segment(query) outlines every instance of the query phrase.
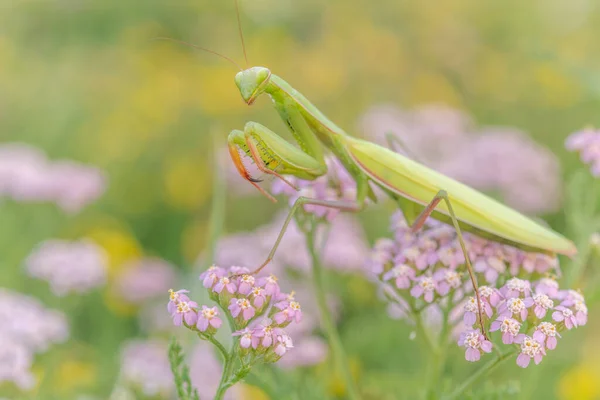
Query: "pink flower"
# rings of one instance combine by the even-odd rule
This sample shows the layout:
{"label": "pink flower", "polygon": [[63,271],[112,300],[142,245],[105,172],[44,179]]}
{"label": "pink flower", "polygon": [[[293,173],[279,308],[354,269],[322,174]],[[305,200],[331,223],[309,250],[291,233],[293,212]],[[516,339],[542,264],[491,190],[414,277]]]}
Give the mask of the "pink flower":
{"label": "pink flower", "polygon": [[527,308],[533,304],[533,300],[531,298],[523,299],[516,297],[511,297],[506,300],[498,309],[500,315],[510,317],[516,315],[520,317],[522,321],[526,321],[528,313]]}
{"label": "pink flower", "polygon": [[501,292],[505,298],[518,297],[521,295],[525,296],[529,296],[531,291],[530,282],[517,278],[513,278],[508,280],[506,284],[500,289]]}
{"label": "pink flower", "polygon": [[423,294],[424,299],[427,303],[431,303],[433,301],[435,294],[434,292],[437,287],[435,280],[431,277],[424,276],[419,279],[417,284],[411,289],[410,294],[416,298],[420,298]]}
{"label": "pink flower", "polygon": [[266,300],[265,293],[265,289],[256,286],[251,289],[250,296],[254,299],[253,303],[256,308],[259,309],[265,304]]}
{"label": "pink flower", "polygon": [[437,283],[437,290],[440,295],[443,296],[447,295],[451,290],[457,289],[461,286],[462,282],[461,278],[461,274],[449,269],[440,269],[435,272],[433,276]]}
{"label": "pink flower", "polygon": [[253,335],[253,331],[248,328],[244,328],[243,330],[239,330],[232,333],[232,336],[240,336],[240,346],[245,349],[249,349],[251,345],[255,349],[258,345],[258,338]]}
{"label": "pink flower", "polygon": [[559,286],[558,282],[554,279],[550,278],[543,278],[538,281],[536,288],[536,292],[541,294],[545,294],[551,298],[556,298],[558,294],[559,290]]}
{"label": "pink flower", "polygon": [[501,274],[505,273],[507,268],[505,262],[497,256],[492,256],[488,257],[483,257],[474,262],[473,268],[477,272],[484,273],[485,278],[487,282],[491,284],[495,283],[499,276]]}
{"label": "pink flower", "polygon": [[542,294],[538,293],[531,298],[528,298],[524,300],[527,304],[532,303],[534,306],[534,312],[537,318],[541,319],[544,318],[548,310],[554,308],[554,303],[546,294]]}
{"label": "pink flower", "polygon": [[563,306],[557,306],[554,311],[552,315],[553,320],[559,322],[563,321],[565,326],[569,330],[578,326],[577,320],[571,309],[567,308]]}
{"label": "pink flower", "polygon": [[561,337],[559,333],[558,333],[554,324],[547,322],[542,322],[537,326],[532,338],[541,344],[545,344],[548,349],[552,350],[556,348],[557,342],[556,336]]}
{"label": "pink flower", "polygon": [[[275,327],[271,324],[271,320],[267,319],[254,329],[253,334],[255,338],[261,338],[260,344],[265,348],[271,347],[276,342],[279,335],[283,335],[283,331],[281,328]],[[258,346],[254,346],[255,348]]]}
{"label": "pink flower", "polygon": [[[472,326],[477,320],[477,298],[472,295],[467,301],[464,307],[465,312],[463,318],[464,324],[468,326]],[[481,301],[482,312],[486,314],[489,319],[493,315],[493,311],[489,303],[482,298]]]}
{"label": "pink flower", "polygon": [[287,352],[294,347],[293,344],[292,340],[289,336],[284,334],[285,335],[279,335],[277,338],[277,342],[274,350],[277,355],[281,357],[282,356]]}
{"label": "pink flower", "polygon": [[240,313],[242,314],[244,320],[247,321],[252,318],[255,314],[255,310],[250,303],[249,299],[243,298],[241,299],[233,298],[230,301],[229,309],[233,317],[237,318]]}
{"label": "pink flower", "polygon": [[577,323],[578,326],[582,326],[586,324],[587,323],[587,319],[588,311],[587,307],[583,301],[577,301],[575,304],[575,308],[576,312],[575,315]]}
{"label": "pink flower", "polygon": [[409,266],[405,264],[398,264],[390,270],[383,275],[383,280],[387,281],[391,279],[395,279],[395,284],[398,289],[407,289],[411,286],[411,281],[415,279],[416,273],[414,269]]}
{"label": "pink flower", "polygon": [[204,288],[212,288],[217,282],[220,278],[224,277],[226,273],[224,269],[223,269],[214,265],[207,269],[207,270],[200,274],[199,278],[203,283]]}
{"label": "pink flower", "polygon": [[85,239],[75,241],[47,240],[37,246],[25,261],[27,272],[30,276],[47,281],[53,293],[58,296],[64,296],[70,293],[84,294],[105,284],[107,279],[108,267],[108,257],[104,249],[92,241]]}
{"label": "pink flower", "polygon": [[196,325],[199,331],[203,332],[207,330],[209,326],[217,330],[222,324],[222,320],[218,316],[218,312],[216,307],[212,307],[210,308],[204,305],[203,304],[202,309],[198,315],[198,320]]}
{"label": "pink flower", "polygon": [[278,325],[282,325],[288,322],[295,320],[296,323],[299,323],[302,317],[302,313],[300,303],[293,301],[283,301],[276,304],[274,306],[282,311],[274,314],[273,318]]}
{"label": "pink flower", "polygon": [[480,286],[479,291],[482,301],[487,302],[492,307],[497,307],[502,300],[502,296],[498,289],[487,286]]}
{"label": "pink flower", "polygon": [[244,274],[246,275],[242,275],[239,282],[238,291],[240,294],[247,295],[249,294],[254,286],[255,282],[255,278],[251,275],[250,275]]}
{"label": "pink flower", "polygon": [[490,330],[491,332],[499,330],[502,332],[502,342],[505,344],[512,344],[519,333],[521,327],[521,323],[516,320],[512,318],[506,317],[499,317],[496,321],[492,322]]}
{"label": "pink flower", "polygon": [[179,290],[175,292],[171,289],[169,289],[169,301],[168,306],[167,308],[169,313],[172,314],[176,311],[178,303],[181,302],[189,302],[189,297],[184,293],[189,293],[189,291],[184,289]]}
{"label": "pink flower", "polygon": [[590,164],[592,174],[596,177],[600,177],[600,132],[592,128],[585,128],[584,130],[573,133],[567,139],[565,143],[567,150],[579,152],[581,161],[586,164]]}
{"label": "pink flower", "polygon": [[264,294],[267,296],[273,296],[277,297],[280,293],[280,290],[277,277],[273,275],[270,275],[267,277],[259,279],[259,283],[258,286],[264,287]]}
{"label": "pink flower", "polygon": [[183,321],[190,326],[195,325],[198,317],[196,311],[193,309],[197,307],[197,303],[193,301],[180,301],[177,303],[176,310],[172,314],[174,326],[181,326]]}
{"label": "pink flower", "polygon": [[163,260],[156,258],[143,258],[129,262],[122,266],[123,272],[117,277],[117,288],[121,297],[129,303],[138,304],[142,304],[158,295],[162,296],[167,289],[172,286],[175,280],[175,271],[173,266]]}
{"label": "pink flower", "polygon": [[213,291],[217,293],[221,293],[223,289],[225,289],[231,294],[235,293],[236,289],[236,287],[235,283],[230,280],[231,279],[227,277],[223,277],[219,279],[218,283],[214,286]]}
{"label": "pink flower", "polygon": [[234,275],[240,275],[247,274],[251,271],[246,267],[243,267],[234,265],[228,269],[228,274],[233,276]]}
{"label": "pink flower", "polygon": [[472,330],[461,333],[458,343],[458,345],[466,348],[465,357],[466,361],[474,362],[479,360],[482,352],[489,353],[491,352],[493,346],[491,342],[485,339],[481,332],[477,330]]}
{"label": "pink flower", "polygon": [[544,346],[538,341],[524,334],[519,334],[516,338],[514,342],[521,344],[521,352],[517,358],[516,361],[516,364],[525,369],[529,364],[532,358],[537,366],[542,360],[542,359],[545,354]]}

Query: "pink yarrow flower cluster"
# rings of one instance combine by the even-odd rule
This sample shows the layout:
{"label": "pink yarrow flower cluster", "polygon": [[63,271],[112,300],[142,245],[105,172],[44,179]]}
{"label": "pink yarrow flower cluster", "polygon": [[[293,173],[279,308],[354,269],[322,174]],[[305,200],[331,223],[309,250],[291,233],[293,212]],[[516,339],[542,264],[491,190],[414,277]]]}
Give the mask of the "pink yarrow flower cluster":
{"label": "pink yarrow flower cluster", "polygon": [[69,330],[66,318],[63,314],[57,311],[48,309],[35,299],[23,294],[0,288],[0,317],[3,322],[0,325],[0,378],[0,386],[6,382],[11,382],[21,389],[26,390],[32,389],[36,383],[36,378],[31,370],[36,354],[46,352],[52,345],[66,341],[69,335]]}
{"label": "pink yarrow flower cluster", "polygon": [[204,305],[200,306],[189,298],[188,290],[170,291],[168,310],[176,326],[183,325],[204,335],[213,335],[222,324],[224,313],[228,313],[227,319],[232,321],[232,336],[237,337],[244,356],[249,357],[253,354],[264,354],[264,362],[275,362],[293,347],[293,343],[285,328],[292,322],[299,323],[302,318],[302,310],[300,304],[295,298],[294,293],[285,293],[281,291],[276,277],[272,275],[259,277],[251,276],[247,268],[233,267],[226,269],[213,265],[205,271],[199,277],[203,285],[209,292],[210,298],[219,305],[211,307]]}
{"label": "pink yarrow flower cluster", "polygon": [[600,177],[600,130],[590,128],[586,128],[582,130],[574,133],[566,139],[565,146],[567,150],[578,152],[583,163],[589,165],[592,174],[596,177]]}
{"label": "pink yarrow flower cluster", "polygon": [[0,197],[8,197],[20,202],[54,202],[65,211],[71,213],[77,212],[104,193],[107,184],[105,174],[93,167],[71,161],[49,161],[43,152],[31,146],[18,143],[10,143],[0,146]]}
{"label": "pink yarrow flower cluster", "polygon": [[464,234],[470,259],[473,263],[477,281],[486,283],[479,286],[480,304],[474,294],[470,280],[466,276],[465,260],[452,227],[432,221],[421,231],[414,233],[410,231],[402,215],[398,212],[392,219],[393,239],[382,238],[376,242],[367,266],[370,273],[383,287],[388,299],[393,302],[397,316],[408,317],[418,308],[439,309],[440,305],[450,310],[450,321],[461,334],[457,344],[465,349],[465,358],[469,361],[478,361],[484,353],[489,353],[493,347],[492,338],[483,335],[479,317],[478,304],[483,318],[483,331],[496,335],[498,331],[498,341],[504,344],[517,346],[520,352],[516,362],[519,366],[526,367],[532,359],[537,365],[549,350],[555,350],[560,333],[587,324],[587,309],[583,296],[575,290],[561,290],[550,272],[559,273],[557,260],[546,255],[529,253],[510,247],[485,240],[469,234]]}
{"label": "pink yarrow flower cluster", "polygon": [[27,273],[32,277],[44,280],[48,282],[53,293],[58,296],[64,296],[70,293],[83,294],[88,292],[105,284],[107,278],[108,258],[103,248],[92,241],[85,239],[74,241],[48,240],[38,245],[28,257],[25,262]]}

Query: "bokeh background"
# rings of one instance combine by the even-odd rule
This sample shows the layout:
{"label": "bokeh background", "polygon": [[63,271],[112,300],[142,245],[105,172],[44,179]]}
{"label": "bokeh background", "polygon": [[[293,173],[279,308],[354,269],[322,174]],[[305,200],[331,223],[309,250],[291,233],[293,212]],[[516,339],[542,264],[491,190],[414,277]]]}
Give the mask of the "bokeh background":
{"label": "bokeh background", "polygon": [[[56,309],[55,333],[41,340],[44,344],[24,355],[1,358],[3,379],[18,360],[32,373],[19,388],[10,377],[0,384],[0,394],[8,398],[101,399],[127,392],[135,398],[167,398],[169,384],[163,344],[173,333],[166,314],[166,289],[172,286],[201,291],[194,279],[210,252],[214,189],[227,185],[222,234],[236,245],[235,262],[253,266],[263,253],[250,241],[273,223],[286,201],[274,206],[235,175],[226,157],[226,134],[252,119],[283,133],[285,129],[266,97],[250,107],[244,104],[232,80],[237,69],[221,59],[156,37],[171,37],[204,46],[244,63],[233,1],[180,0],[174,1],[4,1],[0,5],[0,278],[4,300],[1,324],[23,323],[22,314],[33,320],[33,336],[47,328],[39,321]],[[600,33],[600,4],[593,0],[474,1],[450,0],[441,2],[338,0],[327,1],[240,0],[240,14],[250,64],[266,66],[302,92],[334,121],[353,134],[379,140],[384,130],[393,129],[431,165],[457,172],[453,165],[438,162],[461,152],[463,142],[491,132],[501,136],[493,147],[502,149],[504,132],[516,141],[497,157],[481,159],[489,171],[512,165],[507,182],[478,185],[513,205],[537,216],[581,242],[592,232],[570,232],[565,205],[571,195],[568,182],[583,167],[577,156],[563,149],[567,135],[588,125],[600,125],[600,53],[596,44]],[[411,327],[388,316],[385,305],[358,268],[342,267],[331,273],[331,291],[335,293],[339,327],[355,373],[372,398],[411,398],[424,380],[419,348],[408,339]],[[591,317],[588,326],[570,334],[541,366],[520,370],[511,361],[488,379],[489,385],[508,385],[523,398],[600,399],[600,366],[595,303],[589,302]],[[291,393],[311,385],[322,389],[320,396],[343,398],[344,389],[321,340],[313,343],[314,359],[267,372]],[[70,277],[50,277],[53,266],[36,266],[35,254],[44,251],[58,263],[71,263],[74,275],[84,262],[101,275],[75,283],[85,293],[64,292],[46,281],[54,279],[58,286]],[[351,221],[361,247],[386,234],[392,204],[384,204]],[[194,348],[193,338],[182,335],[196,359],[199,386],[218,378],[218,364],[206,348]],[[458,348],[448,371],[457,383],[474,371]],[[238,398],[269,398],[251,382],[236,389]],[[56,238],[71,243],[84,238],[80,255],[64,255]],[[533,170],[538,172],[512,191],[531,193],[524,199],[510,193],[510,183]],[[221,241],[218,259],[229,260],[227,242]],[[442,138],[431,151],[431,128]],[[142,365],[167,381],[145,377]],[[143,379],[164,386],[147,391]],[[597,297],[595,287],[588,287],[585,296]],[[588,176],[587,187],[600,184]],[[246,248],[234,241],[246,238]]]}

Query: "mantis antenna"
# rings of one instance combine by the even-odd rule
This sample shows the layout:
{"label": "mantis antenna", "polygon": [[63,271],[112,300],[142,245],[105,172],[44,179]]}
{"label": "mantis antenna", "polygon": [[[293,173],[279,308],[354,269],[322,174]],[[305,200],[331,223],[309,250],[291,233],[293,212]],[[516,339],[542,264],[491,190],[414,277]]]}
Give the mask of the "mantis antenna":
{"label": "mantis antenna", "polygon": [[241,71],[244,70],[237,63],[230,58],[212,50],[196,45],[183,41],[171,38],[165,37],[157,37],[153,40],[162,40],[169,41],[191,47],[217,56],[233,64],[237,68]]}
{"label": "mantis antenna", "polygon": [[236,13],[237,17],[238,27],[240,37],[244,55],[245,60],[247,68],[249,66],[247,54],[246,49],[241,22],[240,14],[239,9],[239,5],[238,0],[235,0]]}

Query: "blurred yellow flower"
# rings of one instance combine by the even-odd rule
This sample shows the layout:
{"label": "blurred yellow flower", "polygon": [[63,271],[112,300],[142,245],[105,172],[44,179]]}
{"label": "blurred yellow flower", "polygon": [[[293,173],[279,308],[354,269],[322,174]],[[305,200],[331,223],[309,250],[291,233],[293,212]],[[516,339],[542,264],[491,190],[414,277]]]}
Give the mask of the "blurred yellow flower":
{"label": "blurred yellow flower", "polygon": [[247,384],[241,383],[243,384],[239,384],[239,388],[240,396],[242,400],[272,400],[264,391],[257,387]]}
{"label": "blurred yellow flower", "polygon": [[539,86],[536,91],[539,103],[545,106],[555,108],[566,108],[571,106],[579,100],[581,94],[578,86],[566,75],[555,66],[549,63],[545,63],[537,66],[534,70],[535,78]]}
{"label": "blurred yellow flower", "polygon": [[433,103],[444,103],[451,106],[461,106],[462,104],[459,95],[449,81],[442,75],[435,72],[422,71],[422,72],[417,73],[412,82],[412,86],[410,90],[410,100],[412,104]]}
{"label": "blurred yellow flower", "polygon": [[246,106],[240,96],[239,91],[234,82],[234,78],[237,71],[233,66],[223,61],[222,65],[215,66],[198,64],[196,75],[189,76],[194,82],[196,90],[187,94],[192,102],[198,104],[203,112],[209,115],[218,116],[223,116],[230,113],[243,111]]}
{"label": "blurred yellow flower", "polygon": [[98,371],[96,366],[89,362],[80,361],[75,359],[68,359],[61,362],[56,368],[54,386],[58,392],[64,394],[73,392],[76,390],[92,386],[96,383],[97,375]]}
{"label": "blurred yellow flower", "polygon": [[115,274],[119,273],[118,268],[127,261],[137,258],[142,254],[141,246],[132,234],[124,228],[116,226],[100,226],[93,227],[87,232],[86,236],[90,238],[104,248],[108,255],[109,259],[109,279],[114,278]]}
{"label": "blurred yellow flower", "polygon": [[206,163],[202,161],[198,154],[194,153],[192,154],[175,154],[165,161],[165,167],[163,177],[163,182],[165,190],[164,194],[166,203],[176,209],[184,211],[197,211],[205,202],[210,197],[211,191],[211,170]]}
{"label": "blurred yellow flower", "polygon": [[593,363],[586,363],[576,366],[569,370],[560,380],[558,386],[558,392],[560,399],[567,400],[596,400],[600,398],[600,370],[597,364]]}
{"label": "blurred yellow flower", "polygon": [[181,247],[182,245],[182,253],[185,259],[189,263],[196,261],[201,251],[205,248],[207,231],[208,230],[207,221],[194,221],[185,228],[182,234]]}
{"label": "blurred yellow flower", "polygon": [[[328,378],[328,392],[333,396],[339,398],[343,398],[347,391],[344,378],[342,378],[341,373],[337,368],[332,369],[330,363],[334,361],[330,359],[329,363],[323,363],[318,368],[320,374],[325,374]],[[361,366],[360,362],[357,358],[351,357],[349,361],[350,372],[354,380],[358,380],[361,374]]]}
{"label": "blurred yellow flower", "polygon": [[139,309],[138,305],[124,301],[109,285],[103,292],[103,296],[104,302],[106,306],[110,311],[116,315],[123,316],[134,316],[138,313]]}

